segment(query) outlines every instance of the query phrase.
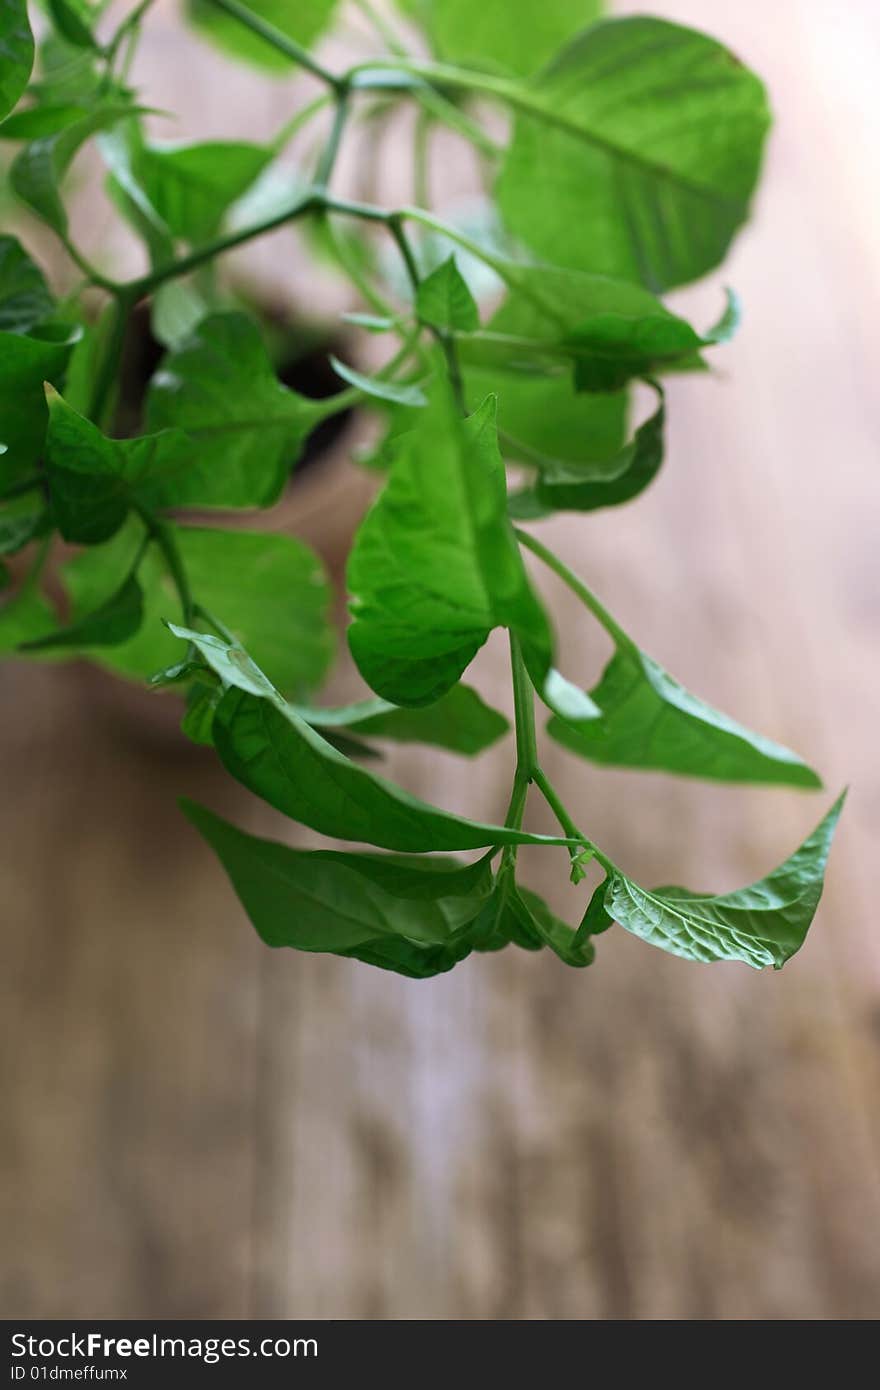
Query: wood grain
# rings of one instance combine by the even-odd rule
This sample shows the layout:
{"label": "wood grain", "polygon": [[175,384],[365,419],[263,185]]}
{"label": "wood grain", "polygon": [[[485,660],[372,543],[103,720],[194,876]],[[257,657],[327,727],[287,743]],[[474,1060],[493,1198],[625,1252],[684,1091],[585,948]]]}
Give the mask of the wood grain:
{"label": "wood grain", "polygon": [[[348,962],[270,952],[259,946],[214,863],[174,808],[185,792],[263,832],[283,835],[278,819],[232,787],[210,758],[152,734],[151,696],[133,692],[119,717],[82,673],[4,664],[0,678],[3,1118],[0,1301],[4,1317],[869,1318],[880,1314],[879,936],[873,908],[880,809],[876,727],[880,656],[878,424],[880,210],[875,155],[880,129],[875,73],[880,11],[872,2],[671,0],[656,10],[722,35],[768,79],[778,119],[758,213],[723,273],[746,303],[745,325],[716,379],[673,383],[669,461],[654,489],[631,509],[549,523],[544,531],[655,657],[715,704],[815,759],[829,780],[827,796],[731,789],[592,768],[547,745],[546,762],[585,824],[638,876],[720,889],[749,881],[790,852],[844,780],[853,784],[819,918],[806,949],[779,975],[675,962],[616,931],[601,939],[597,966],[586,973],[513,951],[472,961],[434,982],[413,983]],[[166,5],[149,28],[142,68],[155,106],[189,104],[194,125],[229,134],[229,109],[247,110],[248,135],[279,125],[291,103],[290,84],[274,85],[254,104],[252,79],[236,75],[217,109],[180,76],[196,70]],[[511,748],[475,765],[398,749],[388,767],[413,791],[487,817],[503,806]],[[572,599],[554,590],[568,674],[590,680],[604,655]],[[569,914],[580,900],[555,855],[527,854],[528,878]],[[475,669],[486,697],[507,702],[503,643],[491,642]],[[721,295],[716,277],[680,299],[708,323]],[[244,265],[300,283],[275,245]],[[343,665],[335,690],[356,688]],[[529,823],[550,828],[537,806]]]}

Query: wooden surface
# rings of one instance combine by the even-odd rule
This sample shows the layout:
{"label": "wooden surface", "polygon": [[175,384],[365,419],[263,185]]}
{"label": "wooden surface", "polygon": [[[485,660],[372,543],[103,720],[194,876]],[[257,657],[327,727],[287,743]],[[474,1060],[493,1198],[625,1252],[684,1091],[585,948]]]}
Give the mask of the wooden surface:
{"label": "wooden surface", "polygon": [[[814,796],[723,787],[594,769],[548,744],[545,761],[587,828],[638,877],[722,889],[749,881],[783,858],[811,827],[844,780],[853,784],[819,917],[806,949],[780,975],[679,963],[615,930],[599,942],[598,963],[585,973],[515,951],[470,961],[436,982],[414,983],[350,962],[266,951],[259,945],[217,867],[174,808],[183,791],[266,833],[284,834],[279,819],[232,786],[210,757],[149,733],[155,704],[138,692],[118,718],[79,673],[5,664],[0,677],[3,1118],[0,1301],[4,1317],[868,1318],[880,1314],[880,941],[874,905],[880,796],[876,733],[880,638],[877,577],[880,224],[876,156],[880,126],[876,81],[880,12],[872,0],[671,1],[658,9],[724,36],[768,79],[778,119],[759,211],[722,277],[743,294],[746,322],[717,379],[673,384],[669,459],[660,480],[640,503],[615,513],[554,521],[544,530],[646,647],[687,684],[745,722],[799,748],[826,772],[829,792]],[[441,755],[392,754],[389,769],[414,791],[482,816],[499,815],[513,752],[508,744],[475,766]],[[604,655],[582,614],[557,593],[567,674],[590,680]],[[527,878],[572,916],[580,900],[556,855],[527,854]],[[503,644],[492,642],[475,669],[486,697],[507,700]],[[250,111],[250,133],[271,128],[289,109],[284,83]],[[145,52],[166,84],[175,31],[159,25]],[[708,323],[719,303],[718,278],[682,300]],[[344,666],[334,690],[357,688]],[[550,827],[537,805],[530,824]]]}

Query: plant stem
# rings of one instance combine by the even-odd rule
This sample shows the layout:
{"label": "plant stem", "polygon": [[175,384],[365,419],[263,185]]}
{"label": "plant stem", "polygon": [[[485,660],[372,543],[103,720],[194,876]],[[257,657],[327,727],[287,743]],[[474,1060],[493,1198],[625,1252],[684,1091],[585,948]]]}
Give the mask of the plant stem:
{"label": "plant stem", "polygon": [[430,112],[423,106],[418,112],[416,119],[413,148],[414,170],[414,195],[416,203],[427,210],[431,203],[429,175],[430,149],[430,139],[432,120]]}
{"label": "plant stem", "polygon": [[262,18],[237,0],[209,0],[218,8],[224,11],[260,37],[267,43],[322,81],[339,90],[346,85],[345,79],[339,78],[321,64],[303,47],[270,22]]}
{"label": "plant stem", "polygon": [[538,557],[577,595],[619,647],[631,649],[634,645],[631,639],[581,580],[551,551],[531,535],[519,528],[515,528],[515,533],[519,542]]}
{"label": "plant stem", "polygon": [[163,555],[168,571],[177,591],[185,625],[192,627],[196,612],[196,606],[193,599],[182,558],[171,526],[158,518],[147,508],[139,504],[135,504],[135,508],[147,530]]}
{"label": "plant stem", "polygon": [[420,275],[413,251],[403,227],[402,217],[398,212],[391,212],[386,219],[390,232],[401,254],[414,294],[418,291],[420,280]]}
{"label": "plant stem", "polygon": [[514,701],[517,760],[517,771],[523,775],[528,783],[532,780],[538,765],[535,725],[533,689],[525,667],[520,641],[511,630],[509,634]]}
{"label": "plant stem", "polygon": [[89,409],[89,418],[98,425],[102,426],[107,410],[110,393],[118,373],[127,331],[129,314],[134,301],[133,296],[127,291],[118,290],[115,296],[113,319],[104,349]]}
{"label": "plant stem", "polygon": [[349,94],[345,88],[337,89],[336,104],[333,124],[328,142],[321,155],[316,172],[314,184],[315,190],[322,192],[326,190],[334,167],[349,114]]}

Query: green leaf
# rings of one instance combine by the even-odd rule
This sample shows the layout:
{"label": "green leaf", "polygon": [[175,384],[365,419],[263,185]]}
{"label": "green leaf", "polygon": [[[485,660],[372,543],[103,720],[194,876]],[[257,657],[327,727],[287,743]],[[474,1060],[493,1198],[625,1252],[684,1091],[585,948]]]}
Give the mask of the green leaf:
{"label": "green leaf", "polygon": [[154,226],[190,243],[205,242],[217,233],[228,209],[251,188],[278,152],[275,143],[265,146],[242,141],[175,142],[146,142],[133,121],[122,134],[115,133],[100,143],[111,170],[137,209],[136,226],[141,231],[140,219],[144,217]]}
{"label": "green leaf", "polygon": [[665,407],[662,391],[657,387],[659,403],[655,411],[635,432],[633,438],[615,456],[591,462],[570,463],[555,459],[532,457],[531,462],[538,464],[539,476],[534,486],[511,496],[509,507],[511,517],[535,520],[558,510],[588,511],[627,503],[647,488],[659,472],[664,456]]}
{"label": "green leaf", "polygon": [[60,383],[68,360],[78,335],[67,327],[48,325],[29,334],[0,332],[0,442],[6,446],[6,452],[0,454],[0,485],[7,487],[31,472],[42,454],[48,418],[43,382]]}
{"label": "green leaf", "polygon": [[187,697],[187,707],[181,723],[181,730],[189,740],[201,746],[213,746],[212,730],[214,711],[220,697],[221,689],[216,683],[210,685],[201,681],[195,681],[191,687]]}
{"label": "green leaf", "polygon": [[737,960],[757,969],[770,965],[779,970],[802,945],[822,894],[825,867],[844,798],[843,794],[811,835],[793,855],[767,877],[743,889],[720,896],[700,895],[678,887],[644,890],[617,869],[612,869],[602,904],[609,915],[627,931],[672,954],[693,961]]}
{"label": "green leaf", "polygon": [[232,687],[224,694],[215,713],[213,737],[218,752],[228,771],[252,791],[288,816],[329,836],[410,852],[445,851],[511,843],[565,843],[558,838],[543,837],[503,827],[475,823],[427,804],[341,755],[289,707],[283,708],[268,700]]}
{"label": "green leaf", "polygon": [[600,717],[580,721],[552,718],[547,731],[566,748],[599,763],[656,770],[728,782],[751,782],[816,788],[822,786],[818,775],[790,750],[747,729],[692,695],[638,647],[597,604],[591,609],[615,641],[615,651],[598,684],[589,693]]}
{"label": "green leaf", "polygon": [[123,524],[134,499],[150,499],[188,471],[191,446],[185,434],[177,429],[127,440],[110,440],[93,424],[71,408],[55,391],[49,393],[49,426],[46,437],[46,465],[54,515],[62,536],[68,541],[93,544],[109,539]]}
{"label": "green leaf", "polygon": [[355,312],[347,312],[342,315],[342,320],[356,327],[360,327],[371,333],[382,333],[392,330],[396,321],[390,317],[367,313]]}
{"label": "green leaf", "polygon": [[129,640],[139,629],[143,618],[143,597],[139,584],[133,576],[129,576],[117,592],[96,610],[66,627],[37,638],[21,643],[21,651],[34,651],[57,647],[74,647],[80,649],[87,647],[117,646]]}
{"label": "green leaf", "polygon": [[418,19],[423,19],[437,53],[443,60],[492,70],[497,69],[517,74],[529,74],[548,61],[575,32],[597,19],[602,11],[601,0],[544,0],[519,6],[513,11],[509,0],[485,0],[477,7],[468,0],[433,0],[421,7],[416,0],[411,0],[405,7]]}
{"label": "green leaf", "polygon": [[473,688],[458,684],[434,704],[416,709],[401,708],[379,698],[366,700],[347,706],[328,709],[297,708],[297,713],[310,725],[324,731],[342,728],[359,736],[421,743],[468,755],[477,754],[493,744],[509,730],[508,721],[499,713],[485,704]]}
{"label": "green leaf", "polygon": [[98,50],[99,46],[96,41],[86,20],[87,7],[76,5],[69,0],[48,0],[48,8],[54,25],[63,38],[76,47]]}
{"label": "green leaf", "polygon": [[67,237],[68,219],[60,194],[60,183],[82,145],[93,135],[132,113],[132,106],[114,103],[101,106],[80,119],[56,132],[31,141],[20,151],[10,169],[10,183],[17,195],[45,222],[62,237]]}
{"label": "green leaf", "polygon": [[537,684],[543,683],[552,662],[552,636],[545,613],[532,592],[506,512],[505,470],[497,448],[494,399],[490,398],[468,420],[461,420],[441,379],[417,428],[403,438],[387,484],[360,527],[349,559],[348,576],[353,622],[349,630],[350,647],[364,679],[378,694],[398,705],[428,705],[452,688],[495,626],[508,626],[520,636]]}
{"label": "green leaf", "polygon": [[57,625],[57,618],[47,599],[35,589],[25,586],[12,598],[0,606],[0,654],[14,653],[22,642],[30,640],[52,631]]}
{"label": "green leaf", "polygon": [[428,404],[424,394],[417,386],[377,377],[369,377],[348,366],[331,354],[329,361],[335,373],[343,380],[362,391],[369,396],[394,404],[409,407],[422,407]]}
{"label": "green leaf", "polygon": [[702,338],[686,321],[670,313],[651,292],[637,285],[605,275],[546,266],[524,266],[507,262],[504,272],[512,283],[509,296],[485,330],[462,341],[458,350],[465,364],[486,365],[521,374],[560,374],[573,366],[575,387],[580,391],[617,392],[633,378],[691,365],[698,349],[724,340],[723,326],[736,322],[727,313],[711,333]]}
{"label": "green leaf", "polygon": [[357,956],[420,978],[447,969],[471,949],[461,932],[478,914],[492,886],[492,873],[488,859],[469,866],[442,859],[413,860],[400,856],[300,850],[248,835],[196,804],[184,800],[181,807],[219,857],[255,929],[266,945]]}
{"label": "green leaf", "polygon": [[294,707],[283,702],[271,682],[257,671],[245,652],[229,643],[225,660],[218,654],[219,640],[184,630],[183,639],[198,641],[201,652],[228,685],[215,713],[213,731],[214,745],[227,768],[239,781],[285,814],[329,836],[369,843],[385,848],[417,853],[513,844],[570,844],[564,839],[470,821],[416,799],[402,789],[360,767],[336,750],[298,715]]}
{"label": "green leaf", "polygon": [[0,139],[19,140],[31,140],[56,133],[88,114],[88,107],[71,103],[38,105],[17,111],[0,124]]}
{"label": "green leaf", "polygon": [[[224,12],[207,0],[188,0],[187,11],[192,21],[206,36],[232,56],[251,64],[283,74],[295,66],[294,61],[244,25],[233,16]],[[256,17],[266,21],[283,34],[308,48],[334,19],[338,0],[284,0],[248,0],[243,7],[253,12]]]}
{"label": "green leaf", "polygon": [[34,45],[27,14],[26,0],[0,0],[0,53],[2,57],[0,64],[0,118],[4,117],[16,104],[27,85],[34,59]]}
{"label": "green leaf", "polygon": [[191,437],[192,449],[188,473],[175,479],[173,485],[157,487],[150,501],[157,506],[246,507],[269,506],[278,498],[308,434],[321,417],[321,407],[284,387],[277,379],[255,323],[240,313],[216,313],[203,320],[191,338],[179,349],[166,356],[150,385],[145,418],[150,431],[179,426]]}
{"label": "green leaf", "polygon": [[[207,610],[219,617],[251,649],[281,690],[303,699],[322,682],[331,663],[336,641],[331,618],[331,592],[317,556],[302,542],[289,536],[245,531],[179,526],[172,531],[195,596]],[[183,621],[179,600],[156,547],[151,545],[137,571],[145,596],[145,624],[131,642],[95,653],[95,660],[119,673],[141,681],[180,658],[181,644],[167,629],[162,620]],[[134,516],[110,541],[80,554],[63,567],[62,575],[76,618],[89,613],[114,592],[130,569],[145,532]]]}
{"label": "green leaf", "polygon": [[0,332],[25,333],[49,317],[54,307],[54,302],[43,275],[15,237],[4,235],[0,237]]}
{"label": "green leaf", "polygon": [[603,21],[574,39],[533,83],[512,94],[518,108],[513,139],[496,190],[502,213],[512,232],[553,262],[636,280],[659,290],[693,280],[718,264],[747,215],[770,119],[763,84],[724,47],[697,31],[647,16]]}
{"label": "green leaf", "polygon": [[479,327],[479,315],[476,303],[456,264],[454,254],[447,259],[420,282],[417,290],[415,303],[419,319],[441,330],[470,333]]}

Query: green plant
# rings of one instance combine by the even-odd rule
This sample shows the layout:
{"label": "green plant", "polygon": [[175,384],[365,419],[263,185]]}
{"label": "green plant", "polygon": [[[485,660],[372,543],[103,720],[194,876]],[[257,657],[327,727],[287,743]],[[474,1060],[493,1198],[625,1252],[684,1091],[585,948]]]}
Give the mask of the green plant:
{"label": "green plant", "polygon": [[[321,90],[272,141],[167,145],[146,138],[144,108],[126,77],[149,0],[115,23],[88,0],[49,0],[38,78],[27,88],[34,53],[24,0],[0,0],[3,138],[13,150],[8,181],[20,204],[53,230],[83,278],[58,302],[15,237],[0,240],[0,553],[33,557],[0,614],[0,648],[42,658],[73,652],[186,694],[185,733],[213,747],[233,776],[284,814],[331,837],[374,846],[386,854],[296,850],[248,836],[195,804],[184,809],[220,858],[264,941],[346,955],[420,978],[449,968],[473,950],[547,947],[573,966],[591,962],[594,937],[613,923],[680,957],[780,966],[802,943],[819,898],[840,800],[795,854],[759,884],[719,897],[638,887],[579,827],[540,767],[535,734],[534,694],[550,709],[549,736],[593,761],[730,781],[818,787],[819,777],[799,758],[701,703],[639,649],[589,589],[524,526],[562,509],[585,513],[632,500],[651,483],[663,461],[663,374],[697,370],[737,326],[733,296],[716,326],[701,334],[656,296],[715,267],[747,214],[770,118],[761,82],[721,45],[699,33],[652,18],[600,19],[586,0],[511,5],[510,0],[400,0],[396,17],[359,5],[378,33],[379,54],[331,72],[307,46],[336,18],[335,0],[194,0],[190,15],[199,31],[242,61],[311,73]],[[283,491],[293,458],[318,422],[355,404],[379,412],[386,433],[371,462],[388,476],[356,535],[348,566],[351,653],[374,696],[343,710],[309,705],[333,655],[327,584],[315,555],[291,537],[191,525],[180,512],[271,506]],[[336,362],[344,387],[328,400],[308,400],[279,384],[257,323],[235,309],[214,267],[225,251],[293,222],[309,225],[316,254],[330,256],[364,301],[350,324],[393,341],[385,367],[371,376]],[[509,631],[517,755],[504,823],[483,825],[416,800],[365,765],[371,738],[416,740],[475,755],[508,727],[460,678],[494,627]],[[403,104],[416,107],[415,178],[420,204],[389,209],[331,192],[338,150],[353,123],[381,138],[387,114]],[[118,282],[74,241],[62,195],[63,178],[80,148],[95,140],[104,156],[111,201],[142,239],[150,263],[138,278]],[[584,693],[557,672],[557,636],[527,574],[523,549],[551,567],[613,640],[614,654],[595,689]],[[475,149],[495,202],[477,231],[443,221],[429,209],[429,136],[438,122]],[[113,438],[119,364],[133,307],[146,299],[168,352],[148,387],[141,435]],[[567,852],[573,882],[601,870],[577,928],[564,924],[516,876],[520,844],[556,845]],[[328,132],[311,177],[284,188],[260,219],[242,220],[241,201],[293,135],[326,112]],[[41,578],[56,537],[77,549],[60,567],[68,618],[62,626]],[[558,838],[523,831],[525,798],[533,786],[559,819]],[[641,380],[655,393],[653,413],[626,438],[629,392]],[[490,271],[503,294],[488,320],[473,295],[472,270]],[[499,145],[483,119],[490,108],[509,117],[509,141]],[[431,854],[484,849],[473,864]],[[527,478],[507,490],[506,461]]]}

